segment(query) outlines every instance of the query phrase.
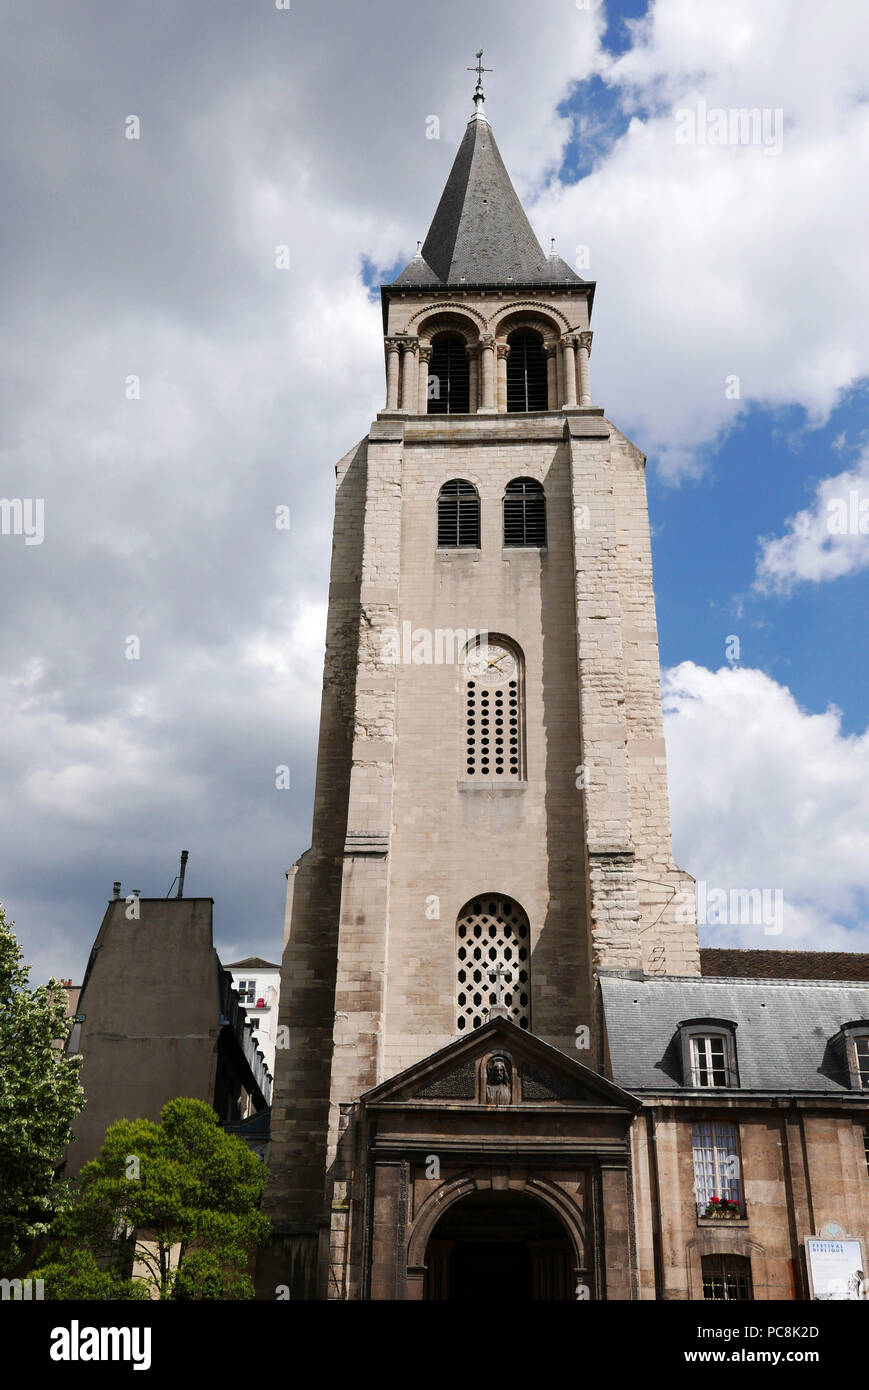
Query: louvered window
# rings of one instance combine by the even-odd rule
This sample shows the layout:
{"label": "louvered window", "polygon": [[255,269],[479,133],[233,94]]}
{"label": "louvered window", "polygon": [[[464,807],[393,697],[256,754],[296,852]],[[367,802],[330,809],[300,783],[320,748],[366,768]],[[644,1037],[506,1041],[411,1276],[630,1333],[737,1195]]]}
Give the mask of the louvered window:
{"label": "louvered window", "polygon": [[504,546],[539,547],[546,545],[546,508],[545,495],[542,485],[533,479],[522,478],[511,481],[507,486],[504,498]]}
{"label": "louvered window", "polygon": [[531,1029],[530,990],[530,929],[528,919],[521,907],[512,900],[495,895],[476,898],[464,906],[457,925],[458,984],[457,1001],[457,1028],[460,1033],[467,1033],[487,1022],[490,1008],[499,1003],[506,1008],[511,1019],[521,1028]]}
{"label": "louvered window", "polygon": [[437,547],[480,547],[480,501],[476,488],[467,480],[455,479],[443,484],[438,497],[437,530]]}
{"label": "louvered window", "polygon": [[432,352],[428,370],[428,413],[468,414],[470,409],[469,384],[469,362],[464,338],[457,334],[438,334],[432,341]]}
{"label": "louvered window", "polygon": [[534,332],[521,330],[508,336],[510,351],[507,361],[507,408],[508,412],[527,411],[544,411],[548,409],[548,398],[546,360],[541,338]]}

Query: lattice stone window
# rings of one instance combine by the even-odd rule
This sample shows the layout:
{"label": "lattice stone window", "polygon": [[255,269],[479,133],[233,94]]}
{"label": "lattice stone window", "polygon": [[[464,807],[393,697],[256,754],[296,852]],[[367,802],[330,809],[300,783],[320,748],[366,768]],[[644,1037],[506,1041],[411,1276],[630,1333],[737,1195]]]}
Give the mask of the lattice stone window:
{"label": "lattice stone window", "polygon": [[464,704],[464,777],[469,780],[488,780],[505,785],[523,778],[524,716],[522,692],[522,667],[520,655],[507,641],[490,635],[487,642],[478,642],[469,649],[465,661]]}
{"label": "lattice stone window", "polygon": [[516,1024],[527,1030],[531,1025],[529,964],[530,960],[530,929],[528,919],[521,907],[511,899],[492,895],[478,897],[466,904],[457,922],[458,992],[457,1028],[459,1032],[468,1032],[488,1021],[489,1010],[500,1001]]}
{"label": "lattice stone window", "polygon": [[721,1253],[702,1256],[701,1261],[704,1300],[715,1301],[751,1301],[753,1296],[750,1261],[748,1257]]}
{"label": "lattice stone window", "polygon": [[698,1122],[692,1126],[692,1138],[696,1196],[698,1216],[715,1216],[714,1207],[729,1203],[736,1204],[742,1214],[743,1205],[739,1155],[736,1128],[733,1124],[717,1122]]}

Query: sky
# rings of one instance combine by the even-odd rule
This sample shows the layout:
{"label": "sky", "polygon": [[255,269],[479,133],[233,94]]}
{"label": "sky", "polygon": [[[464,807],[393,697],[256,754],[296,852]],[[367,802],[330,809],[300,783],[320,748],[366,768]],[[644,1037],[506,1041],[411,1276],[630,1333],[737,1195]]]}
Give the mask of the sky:
{"label": "sky", "polygon": [[[592,397],[646,453],[676,861],[710,887],[782,890],[783,931],[717,921],[700,926],[703,944],[869,951],[869,500],[869,279],[864,270],[869,201],[869,10],[862,1],[652,0],[652,4],[443,0],[436,9],[371,0],[364,6],[327,0],[87,0],[82,4],[0,2],[2,171],[0,371],[0,496],[34,503],[0,532],[0,894],[37,979],[81,976],[114,879],[151,897],[169,891],[182,847],[190,851],[185,892],[215,898],[215,940],[223,959],[280,952],[286,868],[309,845],[335,463],[365,434],[385,395],[378,284],[406,262],[425,234],[471,110],[474,52],[485,48],[487,108],[505,161],[539,238],[596,283]],[[758,110],[758,126],[739,127],[738,110]],[[290,768],[289,789],[275,786],[279,765]]]}

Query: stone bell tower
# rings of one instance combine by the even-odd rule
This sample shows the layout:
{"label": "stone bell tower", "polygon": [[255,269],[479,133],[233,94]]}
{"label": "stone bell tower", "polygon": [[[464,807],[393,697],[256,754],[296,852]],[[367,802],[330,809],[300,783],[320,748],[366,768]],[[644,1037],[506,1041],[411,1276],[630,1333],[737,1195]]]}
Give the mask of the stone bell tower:
{"label": "stone bell tower", "polygon": [[[595,973],[700,974],[691,880],[672,861],[643,454],[594,405],[589,368],[593,290],[553,251],[544,255],[509,178],[486,115],[479,67],[473,111],[425,241],[397,280],[382,289],[386,374],[386,406],[339,464],[312,846],[289,872],[281,1014],[290,1045],[278,1054],[267,1208],[278,1234],[261,1283],[290,1283],[293,1298],[446,1297],[445,1244],[414,1213],[449,1207],[469,1171],[479,1201],[520,1220],[499,1191],[545,1208],[564,1227],[564,1273],[545,1273],[545,1235],[534,1236],[536,1289],[588,1278],[596,1296],[613,1296],[625,1234],[625,1125],[633,1102],[605,1081]],[[581,1211],[595,1205],[612,1224],[605,1264]],[[384,1138],[400,1110],[399,1132]]]}

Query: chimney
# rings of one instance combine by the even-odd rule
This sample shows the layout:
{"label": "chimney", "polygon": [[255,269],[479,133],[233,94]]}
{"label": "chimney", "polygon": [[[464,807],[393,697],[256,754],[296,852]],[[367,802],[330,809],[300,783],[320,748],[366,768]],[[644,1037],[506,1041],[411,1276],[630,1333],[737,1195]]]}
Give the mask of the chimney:
{"label": "chimney", "polygon": [[120,898],[121,886],[121,882],[116,880],[113,884],[113,898],[116,900]]}
{"label": "chimney", "polygon": [[188,850],[182,850],[180,861],[180,869],[178,882],[177,897],[179,899],[183,897],[183,891],[185,874],[188,857]]}

